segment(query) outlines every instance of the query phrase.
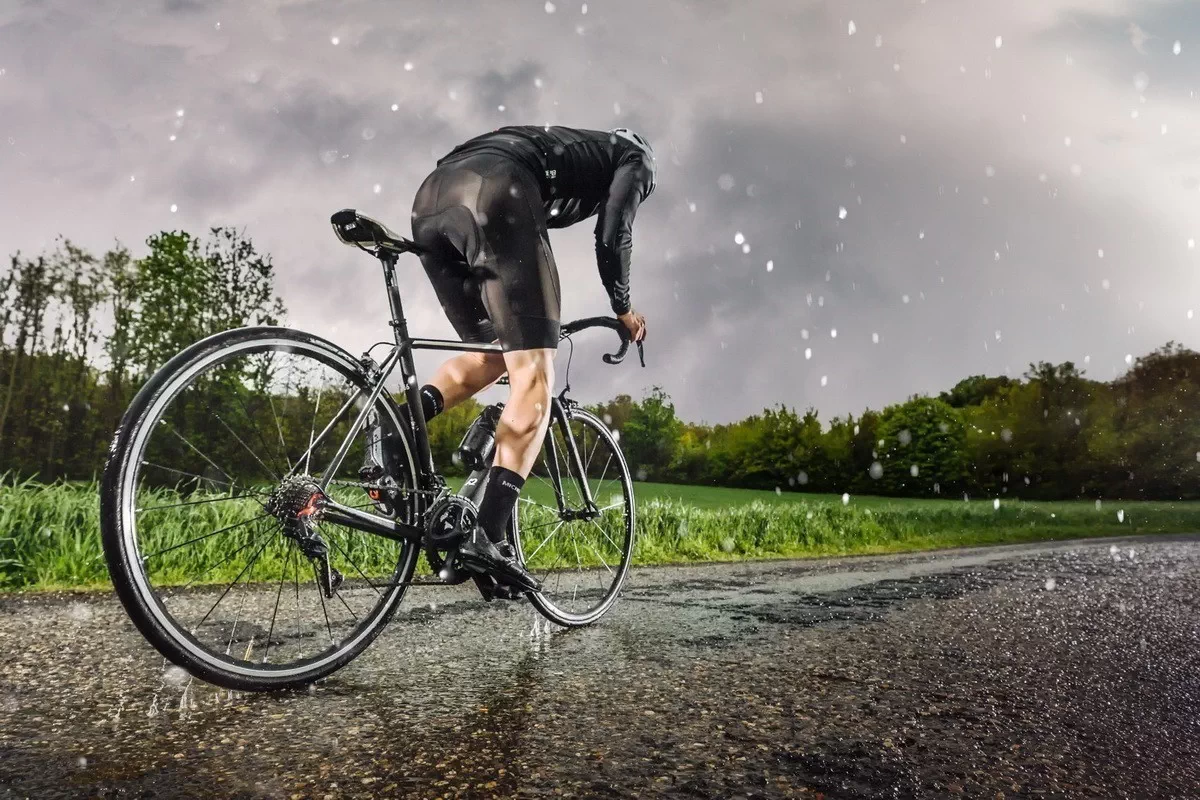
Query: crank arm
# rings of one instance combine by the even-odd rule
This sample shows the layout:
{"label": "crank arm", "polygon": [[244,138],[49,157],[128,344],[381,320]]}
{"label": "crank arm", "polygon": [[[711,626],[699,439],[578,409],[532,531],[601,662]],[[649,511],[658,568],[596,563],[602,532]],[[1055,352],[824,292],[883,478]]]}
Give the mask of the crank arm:
{"label": "crank arm", "polygon": [[419,543],[423,537],[423,532],[420,528],[340,504],[327,498],[321,508],[321,519],[353,529],[381,536],[392,540]]}

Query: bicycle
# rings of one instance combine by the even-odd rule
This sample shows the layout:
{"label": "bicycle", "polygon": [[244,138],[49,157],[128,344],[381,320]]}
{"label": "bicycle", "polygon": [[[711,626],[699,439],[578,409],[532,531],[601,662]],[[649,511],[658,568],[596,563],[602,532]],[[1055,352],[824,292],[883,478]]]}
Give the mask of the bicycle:
{"label": "bicycle", "polygon": [[[394,341],[377,343],[358,358],[322,337],[283,327],[242,327],[207,337],[174,356],[137,392],[113,439],[100,490],[103,550],[118,597],[140,632],[166,659],[209,682],[230,689],[254,691],[301,687],[344,667],[370,644],[393,616],[410,584],[459,584],[475,576],[455,561],[457,545],[473,521],[487,463],[479,463],[456,494],[434,465],[413,355],[416,350],[500,352],[500,345],[410,337],[395,274],[398,258],[419,248],[365,215],[346,209],[331,216],[337,238],[372,255],[383,265]],[[613,606],[626,579],[634,547],[635,509],[630,470],[609,426],[569,397],[569,362],[565,387],[552,401],[550,426],[539,458],[506,534],[543,589],[525,596],[550,621],[569,628],[593,623]],[[619,320],[599,316],[563,325],[562,341],[592,327],[607,327],[621,334],[620,349],[603,360],[613,365],[625,359],[631,339]],[[400,405],[384,385],[398,368],[406,402]],[[392,346],[381,363],[371,356],[376,346]],[[420,554],[429,565],[428,578],[416,575]]]}

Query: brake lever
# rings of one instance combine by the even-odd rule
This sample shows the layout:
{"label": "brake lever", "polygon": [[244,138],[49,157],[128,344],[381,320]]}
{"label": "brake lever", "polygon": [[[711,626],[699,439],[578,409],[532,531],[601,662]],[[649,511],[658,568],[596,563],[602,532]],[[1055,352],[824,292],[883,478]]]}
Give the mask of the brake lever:
{"label": "brake lever", "polygon": [[644,342],[640,340],[636,342],[638,353],[640,363],[642,368],[646,367],[644,355]]}

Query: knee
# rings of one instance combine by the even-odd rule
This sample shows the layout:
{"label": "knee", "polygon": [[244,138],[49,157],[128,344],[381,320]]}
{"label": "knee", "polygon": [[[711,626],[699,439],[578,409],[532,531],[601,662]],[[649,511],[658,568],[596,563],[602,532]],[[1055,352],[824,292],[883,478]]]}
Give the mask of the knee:
{"label": "knee", "polygon": [[549,415],[554,378],[554,366],[551,358],[533,360],[516,368],[509,368],[509,380],[511,392],[510,405],[514,407],[511,421],[514,427],[520,429],[524,428],[537,429]]}

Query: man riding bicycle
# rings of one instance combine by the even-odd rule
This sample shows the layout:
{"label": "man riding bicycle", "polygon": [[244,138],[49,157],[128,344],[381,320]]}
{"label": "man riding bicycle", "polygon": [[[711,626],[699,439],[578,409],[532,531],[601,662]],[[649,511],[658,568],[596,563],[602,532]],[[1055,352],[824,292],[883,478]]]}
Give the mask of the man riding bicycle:
{"label": "man riding bicycle", "polygon": [[638,207],[655,188],[656,164],[652,149],[644,137],[625,128],[603,131],[545,126],[512,126],[474,137],[442,158],[417,192],[412,214],[413,239],[421,248],[421,261],[446,314],[462,341],[500,343],[504,353],[466,353],[447,360],[420,392],[426,421],[508,375],[510,396],[497,425],[494,462],[489,471],[476,525],[458,549],[464,563],[518,589],[536,591],[541,588],[519,561],[504,536],[510,517],[547,431],[560,325],[559,278],[548,238],[548,228],[564,228],[596,215],[596,249],[599,271],[613,309],[636,342],[646,336],[646,318],[631,307],[629,283],[633,221]]}

